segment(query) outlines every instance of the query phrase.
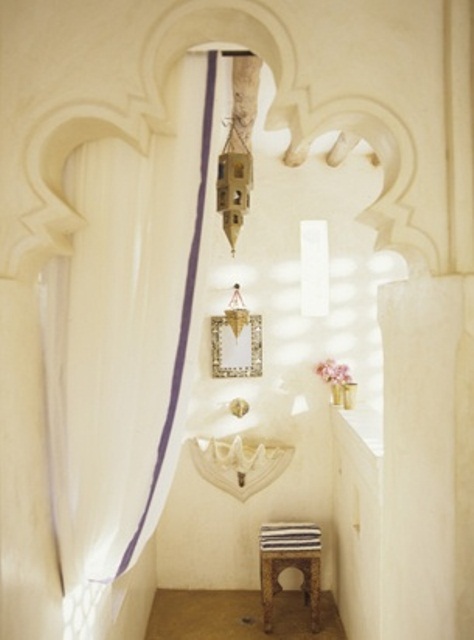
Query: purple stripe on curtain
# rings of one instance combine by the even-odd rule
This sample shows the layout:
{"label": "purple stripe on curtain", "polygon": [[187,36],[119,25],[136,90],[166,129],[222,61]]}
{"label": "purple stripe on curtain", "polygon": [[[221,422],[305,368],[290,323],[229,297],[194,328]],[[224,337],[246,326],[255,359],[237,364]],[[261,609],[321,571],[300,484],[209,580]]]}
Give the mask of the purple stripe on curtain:
{"label": "purple stripe on curtain", "polygon": [[155,466],[146,504],[135,533],[129,543],[121,560],[115,577],[119,576],[127,570],[146,521],[165,457],[174,421],[180,394],[190,327],[202,229],[206,187],[207,183],[213,115],[217,62],[217,53],[213,50],[208,55],[205,101],[203,117],[200,172],[201,178],[198,194],[193,238],[188,259],[187,275],[182,308],[180,333],[175,358],[170,396],[166,418],[158,446]]}

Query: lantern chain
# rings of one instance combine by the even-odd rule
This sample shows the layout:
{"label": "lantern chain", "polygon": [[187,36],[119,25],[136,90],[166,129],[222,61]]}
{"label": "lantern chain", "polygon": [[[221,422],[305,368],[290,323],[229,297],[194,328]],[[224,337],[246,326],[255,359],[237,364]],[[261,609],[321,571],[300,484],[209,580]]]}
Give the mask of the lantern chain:
{"label": "lantern chain", "polygon": [[224,146],[222,152],[225,153],[232,150],[232,144],[231,139],[234,131],[236,135],[247,153],[251,156],[250,151],[245,142],[245,141],[236,125],[236,120],[241,125],[241,118],[234,116],[223,120],[223,125],[226,127],[230,126],[230,130]]}

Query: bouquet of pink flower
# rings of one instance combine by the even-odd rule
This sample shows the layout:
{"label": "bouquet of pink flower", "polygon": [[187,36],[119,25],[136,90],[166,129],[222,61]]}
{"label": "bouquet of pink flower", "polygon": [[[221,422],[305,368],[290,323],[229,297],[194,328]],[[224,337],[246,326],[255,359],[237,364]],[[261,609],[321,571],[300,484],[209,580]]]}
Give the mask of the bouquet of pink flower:
{"label": "bouquet of pink flower", "polygon": [[314,372],[321,377],[323,381],[327,383],[343,385],[346,383],[352,382],[352,377],[348,365],[344,364],[337,364],[334,359],[329,358],[317,364],[314,368]]}

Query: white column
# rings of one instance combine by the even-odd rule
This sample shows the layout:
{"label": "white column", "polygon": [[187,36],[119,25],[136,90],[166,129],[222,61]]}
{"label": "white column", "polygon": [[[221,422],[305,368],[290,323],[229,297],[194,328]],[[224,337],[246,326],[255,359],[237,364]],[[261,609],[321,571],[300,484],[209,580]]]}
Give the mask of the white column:
{"label": "white column", "polygon": [[379,316],[382,327],[385,367],[384,501],[382,551],[382,640],[395,640],[401,637],[440,640],[457,637],[456,600],[456,546],[466,533],[458,530],[456,480],[458,465],[457,433],[473,428],[470,423],[462,424],[457,420],[456,389],[460,382],[459,348],[464,329],[463,278],[454,276],[443,278],[421,278],[406,282],[387,285],[381,293]]}
{"label": "white column", "polygon": [[34,287],[11,280],[0,279],[0,450],[1,472],[0,507],[1,587],[0,637],[12,640],[23,640],[27,638],[45,638],[59,640],[62,636],[61,590],[55,551],[48,484],[47,452],[44,413],[42,367],[38,317]]}

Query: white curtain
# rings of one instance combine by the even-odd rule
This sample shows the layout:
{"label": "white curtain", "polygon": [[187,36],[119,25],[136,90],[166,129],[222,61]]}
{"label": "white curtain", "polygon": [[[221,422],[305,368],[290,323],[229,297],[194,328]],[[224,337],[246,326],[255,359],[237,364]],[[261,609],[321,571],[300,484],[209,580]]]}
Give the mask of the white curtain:
{"label": "white curtain", "polygon": [[[202,180],[206,178],[207,133],[203,136],[203,126],[209,127],[210,94],[205,89],[213,86],[206,55],[188,55],[180,67],[176,136],[154,136],[146,158],[117,138],[86,144],[71,156],[65,174],[65,194],[75,209],[83,215],[87,225],[74,236],[74,253],[72,259],[55,259],[42,273],[41,294],[43,315],[53,495],[60,556],[66,591],[87,580],[109,581],[132,566],[154,530],[167,496],[177,460],[200,328],[198,320],[186,325],[193,301],[193,318],[199,318],[200,283],[204,280],[205,260],[200,263],[196,287],[194,268],[200,241],[198,211],[204,200]],[[213,167],[216,150],[211,151],[207,208],[213,210]],[[164,430],[171,427],[169,438]]]}

